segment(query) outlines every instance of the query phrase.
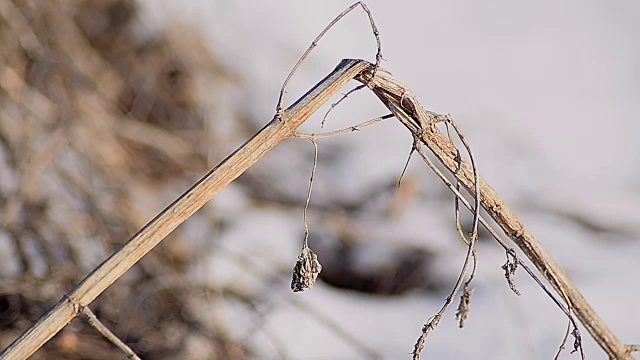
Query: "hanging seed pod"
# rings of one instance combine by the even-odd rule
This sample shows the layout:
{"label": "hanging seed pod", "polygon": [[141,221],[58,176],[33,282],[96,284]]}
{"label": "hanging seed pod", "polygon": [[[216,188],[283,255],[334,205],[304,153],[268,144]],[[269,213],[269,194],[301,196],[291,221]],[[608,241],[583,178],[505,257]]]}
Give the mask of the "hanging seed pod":
{"label": "hanging seed pod", "polygon": [[322,269],[322,266],[318,260],[317,256],[309,247],[305,246],[302,250],[294,267],[292,277],[291,288],[293,292],[300,292],[312,287],[317,279],[318,276]]}

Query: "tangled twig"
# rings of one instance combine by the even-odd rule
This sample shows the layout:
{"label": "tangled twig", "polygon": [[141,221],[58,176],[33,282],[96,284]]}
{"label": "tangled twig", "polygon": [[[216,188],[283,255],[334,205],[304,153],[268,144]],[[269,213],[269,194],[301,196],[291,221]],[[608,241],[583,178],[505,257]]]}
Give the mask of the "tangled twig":
{"label": "tangled twig", "polygon": [[[372,31],[377,43],[377,48],[375,66],[373,70],[373,74],[371,80],[374,78],[380,65],[382,59],[381,40],[380,42],[379,32],[368,7],[362,1],[358,1],[345,10],[329,23],[313,41],[292,69],[285,80],[281,88],[276,108],[276,117],[282,118],[284,98],[288,84],[299,68],[326,33],[345,16],[359,5],[365,11],[369,19]],[[336,106],[333,104],[332,108]]]}

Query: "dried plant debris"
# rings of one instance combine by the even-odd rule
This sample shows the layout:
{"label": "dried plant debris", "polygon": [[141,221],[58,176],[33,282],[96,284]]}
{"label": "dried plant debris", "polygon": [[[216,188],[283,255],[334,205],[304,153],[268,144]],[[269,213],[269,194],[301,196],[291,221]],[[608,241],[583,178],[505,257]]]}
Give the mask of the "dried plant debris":
{"label": "dried plant debris", "polygon": [[[505,277],[510,288],[517,296],[521,295],[520,291],[517,288],[515,282],[515,274],[518,267],[518,259],[514,256],[507,252],[507,262],[501,267],[504,271]],[[509,258],[513,256],[513,261]]]}
{"label": "dried plant debris", "polygon": [[473,289],[465,286],[463,290],[463,294],[460,297],[460,301],[457,309],[455,313],[456,318],[459,323],[459,328],[463,328],[465,321],[468,317],[470,302],[471,297],[473,293]]}
{"label": "dried plant debris", "polygon": [[315,283],[319,275],[322,270],[322,266],[318,260],[317,256],[310,248],[305,246],[302,250],[294,267],[291,285],[292,292],[301,292],[312,287]]}
{"label": "dried plant debris", "polygon": [[[206,171],[206,158],[212,155],[208,130],[219,126],[205,123],[202,106],[197,97],[195,72],[206,74],[210,82],[231,83],[236,78],[221,68],[204,46],[190,51],[198,53],[198,65],[184,50],[188,44],[199,42],[196,34],[183,27],[178,35],[171,29],[142,38],[136,29],[138,12],[135,0],[63,0],[41,1],[3,0],[0,8],[0,223],[0,344],[7,345],[39,317],[67,291],[151,218],[167,201],[161,191],[190,175]],[[144,359],[191,358],[181,353],[184,343],[194,338],[205,338],[215,358],[223,358],[231,340],[220,338],[222,332],[208,330],[191,317],[189,305],[194,296],[185,291],[186,280],[159,286],[158,279],[183,278],[195,251],[178,230],[172,240],[161,245],[92,304],[97,317]],[[122,354],[81,319],[74,321],[36,354],[33,358],[122,358]],[[139,298],[141,289],[158,289],[150,292],[142,305]],[[225,114],[240,114],[239,110],[227,108]],[[149,198],[139,202],[141,193]]]}

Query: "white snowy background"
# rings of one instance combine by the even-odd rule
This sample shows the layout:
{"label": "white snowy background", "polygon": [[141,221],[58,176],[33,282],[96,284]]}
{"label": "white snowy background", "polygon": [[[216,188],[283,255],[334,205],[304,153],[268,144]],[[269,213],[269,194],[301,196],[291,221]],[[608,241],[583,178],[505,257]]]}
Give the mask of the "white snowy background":
{"label": "white snowy background", "polygon": [[[414,90],[428,110],[451,114],[461,126],[477,157],[481,174],[506,201],[569,274],[598,313],[624,343],[640,343],[640,260],[640,146],[638,141],[640,104],[640,3],[633,1],[602,2],[598,1],[385,1],[369,0],[368,4],[380,31],[385,68]],[[272,118],[280,86],[295,62],[321,30],[352,1],[246,1],[200,0],[169,1],[143,0],[143,28],[154,31],[180,22],[196,28],[224,64],[242,77],[245,87],[240,95],[224,100],[244,104],[251,116],[265,124]],[[263,326],[285,346],[286,354],[279,353],[270,339],[256,335],[251,339],[263,358],[322,359],[356,359],[370,356],[291,303],[300,302],[315,308],[373,351],[389,359],[407,359],[424,322],[438,310],[446,294],[430,295],[411,293],[397,297],[379,297],[338,290],[319,283],[312,290],[293,295],[284,281],[268,285],[273,307]],[[503,277],[504,252],[490,242],[479,244],[480,267],[466,327],[458,330],[452,308],[426,342],[425,358],[549,359],[554,356],[566,326],[566,318],[522,271],[516,276],[521,296],[512,295]],[[363,194],[372,183],[398,177],[410,148],[409,133],[393,119],[360,132],[323,142],[341,146],[340,161],[332,166],[320,164],[313,201]],[[229,252],[253,251],[257,267],[272,261],[283,267],[293,266],[301,242],[302,210],[295,212],[248,208],[242,194],[231,185],[210,203],[233,219],[233,229],[217,240]],[[416,201],[398,218],[386,224],[368,224],[383,234],[424,234],[422,247],[438,250],[438,275],[452,285],[466,250],[456,238],[451,201]],[[343,57],[374,60],[375,43],[365,14],[358,8],[329,33],[294,79],[287,97],[289,104],[330,72]],[[291,179],[278,179],[297,190],[304,200],[310,167],[311,144],[302,140],[288,140],[256,166],[261,175],[269,170],[266,164],[288,170]],[[257,279],[235,263],[204,252],[193,262],[193,273],[203,279],[256,287]],[[387,113],[371,94],[360,93],[341,105],[330,117],[324,131],[333,130]],[[413,159],[407,175],[419,178],[421,191],[429,193],[443,187],[418,159]],[[218,309],[240,335],[252,326],[242,318],[243,309]],[[607,358],[582,328],[586,356],[591,359]],[[301,128],[307,132],[320,132],[321,115],[317,115]],[[579,358],[565,351],[561,358]]]}

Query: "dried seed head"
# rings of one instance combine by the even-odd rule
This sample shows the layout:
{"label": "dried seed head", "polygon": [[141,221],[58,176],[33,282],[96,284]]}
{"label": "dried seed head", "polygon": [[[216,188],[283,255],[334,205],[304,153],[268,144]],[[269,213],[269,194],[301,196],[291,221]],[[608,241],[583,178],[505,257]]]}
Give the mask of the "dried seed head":
{"label": "dried seed head", "polygon": [[468,287],[468,283],[466,283],[464,288],[463,293],[460,298],[460,302],[458,307],[455,313],[456,318],[459,322],[459,328],[464,328],[464,323],[468,316],[469,311],[470,299],[473,293],[473,289]]}
{"label": "dried seed head", "polygon": [[305,246],[299,256],[293,271],[291,286],[292,292],[300,292],[312,287],[322,269],[322,267],[316,255],[310,248]]}
{"label": "dried seed head", "polygon": [[516,272],[518,265],[517,258],[514,257],[513,263],[509,258],[509,253],[507,253],[507,262],[501,267],[505,272],[505,277],[511,290],[517,295],[520,296],[521,294],[517,288],[516,288],[514,276]]}

